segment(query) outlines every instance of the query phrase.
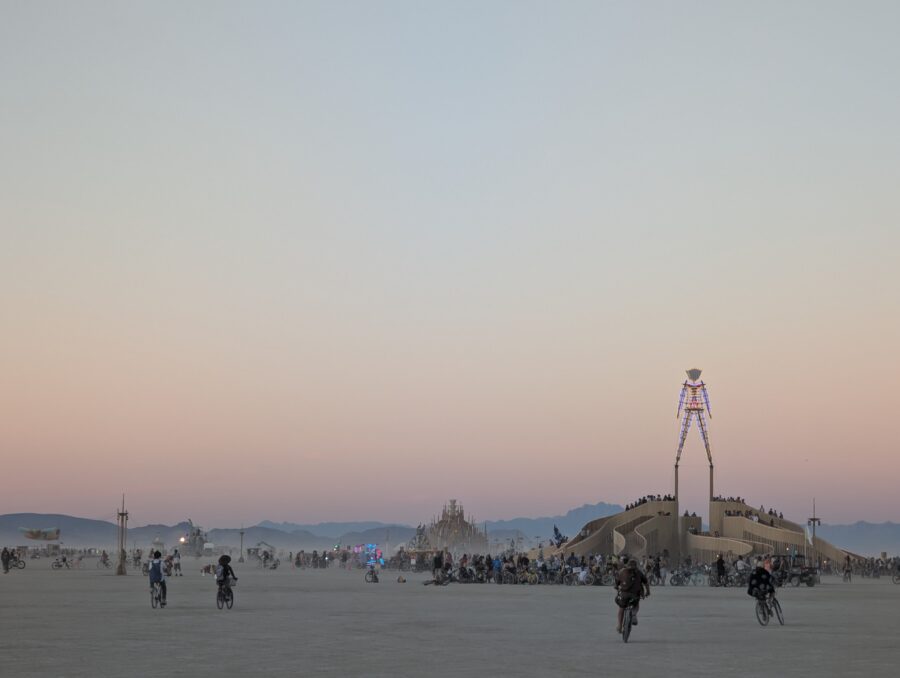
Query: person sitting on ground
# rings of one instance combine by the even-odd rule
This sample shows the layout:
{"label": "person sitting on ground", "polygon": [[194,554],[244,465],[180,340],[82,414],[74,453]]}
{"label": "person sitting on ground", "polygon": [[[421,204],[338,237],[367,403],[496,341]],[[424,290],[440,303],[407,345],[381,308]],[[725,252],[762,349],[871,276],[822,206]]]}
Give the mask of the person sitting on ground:
{"label": "person sitting on ground", "polygon": [[160,587],[160,606],[165,607],[167,603],[167,589],[166,585],[164,567],[162,559],[162,555],[160,551],[153,552],[153,559],[150,561],[148,575],[152,590],[152,584],[159,583]]}
{"label": "person sitting on ground", "polygon": [[638,625],[637,615],[639,608],[639,602],[642,597],[646,597],[650,595],[649,583],[644,573],[638,569],[636,560],[630,559],[622,570],[618,573],[616,586],[618,593],[616,597],[616,603],[618,607],[616,632],[621,633],[624,617],[624,610],[633,604],[632,619],[632,625]]}

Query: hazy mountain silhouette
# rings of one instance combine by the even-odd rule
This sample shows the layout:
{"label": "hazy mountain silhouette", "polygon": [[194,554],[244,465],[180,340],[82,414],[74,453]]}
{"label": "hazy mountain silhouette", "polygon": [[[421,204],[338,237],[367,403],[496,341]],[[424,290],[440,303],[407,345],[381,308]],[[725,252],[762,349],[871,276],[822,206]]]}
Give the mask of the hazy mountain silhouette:
{"label": "hazy mountain silhouette", "polygon": [[258,527],[274,529],[290,533],[299,531],[308,532],[315,536],[333,539],[341,535],[353,532],[363,532],[371,529],[388,527],[411,528],[407,525],[392,525],[377,521],[335,522],[326,522],[311,524],[300,524],[288,522],[277,523],[266,520],[259,523]]}
{"label": "hazy mountain silhouette", "polygon": [[[252,547],[261,541],[287,551],[331,549],[335,544],[353,545],[364,543],[376,543],[396,547],[408,541],[415,534],[415,528],[372,521],[322,523],[303,526],[292,523],[264,522],[244,530],[244,547]],[[17,513],[0,515],[0,545],[38,545],[42,542],[26,540],[18,528],[61,528],[61,542],[66,546],[112,548],[116,540],[116,525],[110,522],[57,514]],[[490,539],[507,541],[522,536],[526,543],[536,541],[535,537],[547,541],[555,523],[566,536],[573,536],[590,520],[620,511],[621,507],[601,502],[576,508],[561,516],[537,518],[519,518],[501,521],[487,521]],[[817,531],[818,535],[836,545],[855,553],[876,556],[885,550],[890,555],[900,554],[900,524],[891,522],[871,523],[862,521],[847,525],[821,525]],[[157,536],[171,549],[177,546],[179,538],[187,533],[189,526],[186,521],[172,526],[157,524],[128,528],[128,549],[135,545],[146,550]],[[210,529],[208,536],[211,542],[218,545],[237,547],[240,543],[240,528]]]}
{"label": "hazy mountain silhouette", "polygon": [[549,517],[531,518],[520,518],[498,521],[487,521],[487,528],[490,534],[498,530],[516,530],[523,533],[528,540],[540,539],[545,540],[552,536],[554,525],[558,526],[561,532],[570,537],[574,536],[587,523],[597,518],[615,514],[624,510],[622,506],[602,502],[595,504],[587,504],[569,511],[565,515]]}

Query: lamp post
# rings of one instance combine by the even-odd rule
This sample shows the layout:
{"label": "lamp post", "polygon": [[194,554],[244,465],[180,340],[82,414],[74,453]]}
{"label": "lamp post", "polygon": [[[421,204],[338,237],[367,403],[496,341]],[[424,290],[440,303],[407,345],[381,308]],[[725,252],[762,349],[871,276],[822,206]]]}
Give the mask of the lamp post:
{"label": "lamp post", "polygon": [[238,562],[240,563],[244,563],[243,550],[243,545],[244,529],[243,524],[239,533],[240,535],[240,550]]}
{"label": "lamp post", "polygon": [[815,542],[816,538],[816,527],[821,523],[820,519],[816,517],[815,502],[815,498],[813,498],[813,517],[808,518],[807,525],[812,528],[812,542],[814,559],[816,564],[817,570],[819,566],[818,550]]}
{"label": "lamp post", "polygon": [[128,513],[125,509],[124,494],[122,500],[122,507],[120,511],[117,511],[118,523],[118,561],[116,571],[116,575],[127,575],[126,564],[126,551],[127,527]]}

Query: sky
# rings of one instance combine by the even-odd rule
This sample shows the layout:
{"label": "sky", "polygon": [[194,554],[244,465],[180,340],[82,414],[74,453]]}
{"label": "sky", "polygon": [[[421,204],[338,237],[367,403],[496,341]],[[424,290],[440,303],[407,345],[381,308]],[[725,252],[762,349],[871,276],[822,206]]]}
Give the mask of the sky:
{"label": "sky", "polygon": [[[585,503],[626,501],[672,490],[678,392],[687,368],[702,367],[712,402],[711,436],[718,490],[805,520],[814,499],[824,522],[900,520],[895,494],[900,471],[900,207],[896,194],[900,172],[900,6],[892,2],[146,2],[0,2],[0,513],[32,511],[110,518],[124,491],[134,524],[192,519],[208,528],[254,522],[375,519],[416,524],[456,497],[478,520],[559,514]],[[694,430],[681,461],[682,506],[706,513],[707,458]]]}

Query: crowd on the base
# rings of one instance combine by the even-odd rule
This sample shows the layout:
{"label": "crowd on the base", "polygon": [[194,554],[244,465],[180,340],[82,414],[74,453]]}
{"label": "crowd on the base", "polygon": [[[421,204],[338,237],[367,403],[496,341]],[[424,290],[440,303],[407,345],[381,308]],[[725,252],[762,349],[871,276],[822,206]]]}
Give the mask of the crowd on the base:
{"label": "crowd on the base", "polygon": [[632,503],[626,504],[625,509],[626,511],[631,510],[637,507],[651,502],[668,501],[674,501],[675,497],[669,494],[661,495],[647,495],[638,499]]}

